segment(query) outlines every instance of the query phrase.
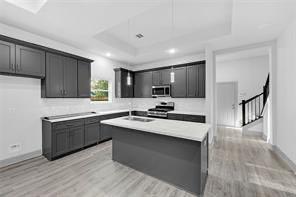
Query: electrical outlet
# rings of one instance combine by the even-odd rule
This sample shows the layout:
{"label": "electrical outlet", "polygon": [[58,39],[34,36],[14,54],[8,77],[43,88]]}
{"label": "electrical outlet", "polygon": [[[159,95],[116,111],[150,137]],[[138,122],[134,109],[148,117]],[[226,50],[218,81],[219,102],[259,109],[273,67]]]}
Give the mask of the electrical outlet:
{"label": "electrical outlet", "polygon": [[13,144],[9,146],[9,148],[10,152],[19,152],[21,149],[21,145],[19,144]]}

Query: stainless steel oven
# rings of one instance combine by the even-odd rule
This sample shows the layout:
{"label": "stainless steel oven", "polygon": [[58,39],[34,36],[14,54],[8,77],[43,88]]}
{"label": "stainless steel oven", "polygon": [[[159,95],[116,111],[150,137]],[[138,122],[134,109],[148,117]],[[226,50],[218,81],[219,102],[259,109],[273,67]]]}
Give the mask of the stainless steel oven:
{"label": "stainless steel oven", "polygon": [[166,85],[164,86],[152,86],[152,97],[170,97],[170,85]]}

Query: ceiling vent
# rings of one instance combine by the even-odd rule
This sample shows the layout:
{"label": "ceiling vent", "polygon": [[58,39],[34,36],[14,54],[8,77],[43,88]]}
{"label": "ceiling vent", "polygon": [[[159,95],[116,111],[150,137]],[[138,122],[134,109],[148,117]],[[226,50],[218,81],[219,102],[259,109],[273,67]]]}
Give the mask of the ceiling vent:
{"label": "ceiling vent", "polygon": [[139,39],[143,38],[144,36],[142,34],[138,34],[135,36]]}

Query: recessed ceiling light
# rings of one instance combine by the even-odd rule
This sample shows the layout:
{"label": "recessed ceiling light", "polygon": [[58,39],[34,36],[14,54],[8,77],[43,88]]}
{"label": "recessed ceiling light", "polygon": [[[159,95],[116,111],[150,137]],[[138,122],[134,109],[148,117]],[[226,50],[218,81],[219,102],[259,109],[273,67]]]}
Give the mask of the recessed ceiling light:
{"label": "recessed ceiling light", "polygon": [[168,50],[168,53],[172,54],[176,53],[177,50],[174,48],[172,48]]}
{"label": "recessed ceiling light", "polygon": [[48,0],[4,0],[7,1],[9,3],[10,3],[16,6],[26,10],[35,14],[42,8],[47,1]]}
{"label": "recessed ceiling light", "polygon": [[111,55],[110,51],[109,53],[108,51],[105,55],[108,57],[112,56]]}

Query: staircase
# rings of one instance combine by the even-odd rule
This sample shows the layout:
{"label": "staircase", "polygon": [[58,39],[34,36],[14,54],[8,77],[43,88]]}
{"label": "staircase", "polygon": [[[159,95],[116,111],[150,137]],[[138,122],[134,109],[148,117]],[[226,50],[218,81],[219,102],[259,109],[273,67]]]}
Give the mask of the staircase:
{"label": "staircase", "polygon": [[251,124],[258,120],[259,120],[263,117],[262,115],[269,93],[269,73],[265,84],[263,88],[263,92],[247,100],[241,100],[243,101],[239,104],[242,105],[242,125],[243,127]]}

